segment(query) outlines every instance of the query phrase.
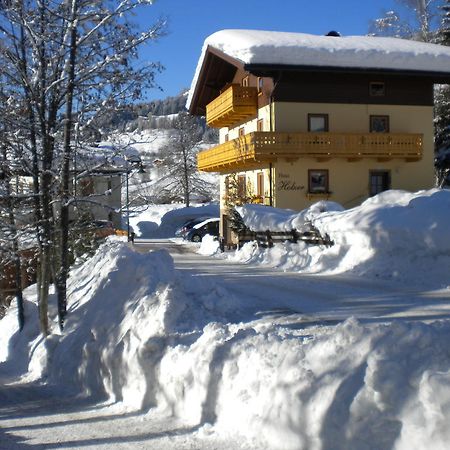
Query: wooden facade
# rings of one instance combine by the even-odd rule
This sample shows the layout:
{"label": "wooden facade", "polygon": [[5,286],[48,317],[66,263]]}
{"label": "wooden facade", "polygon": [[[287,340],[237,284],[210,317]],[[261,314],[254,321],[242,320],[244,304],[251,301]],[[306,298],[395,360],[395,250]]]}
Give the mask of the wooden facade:
{"label": "wooden facade", "polygon": [[292,159],[311,157],[322,161],[334,158],[345,158],[350,161],[366,158],[374,158],[380,161],[385,161],[398,158],[408,161],[416,161],[422,158],[422,150],[423,134],[387,134],[367,133],[363,134],[349,133],[287,133],[265,132],[253,132],[239,138],[226,142],[208,150],[202,151],[198,156],[198,168],[203,171],[210,172],[226,172],[252,169],[265,163],[274,162],[279,158]]}
{"label": "wooden facade", "polygon": [[[273,92],[273,100],[285,102],[329,103],[350,104],[399,105],[412,105],[433,106],[433,80],[427,77],[423,78],[409,74],[401,75],[378,72],[368,73],[344,73],[334,71],[327,73],[317,72],[292,72],[282,73]],[[385,88],[384,95],[371,95],[370,89],[371,83],[382,83]]]}
{"label": "wooden facade", "polygon": [[207,124],[211,127],[228,127],[234,124],[255,116],[258,108],[257,95],[257,91],[255,87],[249,87],[233,84],[226,89],[214,100],[206,106],[206,118]]}

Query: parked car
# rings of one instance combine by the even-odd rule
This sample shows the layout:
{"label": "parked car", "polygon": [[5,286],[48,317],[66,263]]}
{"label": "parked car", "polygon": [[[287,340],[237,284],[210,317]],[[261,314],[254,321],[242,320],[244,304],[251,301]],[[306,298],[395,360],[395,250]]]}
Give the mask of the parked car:
{"label": "parked car", "polygon": [[191,219],[187,221],[179,228],[175,231],[175,236],[178,237],[182,237],[184,238],[187,233],[196,225],[203,222],[208,219],[210,219],[210,217],[196,217],[198,218]]}
{"label": "parked car", "polygon": [[185,234],[184,239],[194,242],[201,242],[204,236],[208,234],[217,237],[219,236],[219,226],[220,218],[211,218],[203,221],[195,225]]}

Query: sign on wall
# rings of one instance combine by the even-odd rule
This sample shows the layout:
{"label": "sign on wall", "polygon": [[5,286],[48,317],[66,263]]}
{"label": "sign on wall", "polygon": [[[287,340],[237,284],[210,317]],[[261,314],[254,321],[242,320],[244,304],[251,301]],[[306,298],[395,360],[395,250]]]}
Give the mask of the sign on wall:
{"label": "sign on wall", "polygon": [[292,180],[290,174],[283,173],[279,173],[278,176],[279,180],[277,182],[277,190],[280,191],[299,191],[304,190],[304,186],[299,184],[294,180]]}

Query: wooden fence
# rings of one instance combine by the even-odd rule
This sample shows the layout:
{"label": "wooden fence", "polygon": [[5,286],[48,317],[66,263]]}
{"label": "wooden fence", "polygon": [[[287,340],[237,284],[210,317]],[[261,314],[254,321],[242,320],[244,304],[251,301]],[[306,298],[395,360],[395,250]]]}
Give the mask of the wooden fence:
{"label": "wooden fence", "polygon": [[[322,235],[318,229],[311,224],[307,224],[308,230],[301,231],[294,229],[287,231],[270,231],[272,230],[258,231],[246,230],[238,233],[238,248],[241,248],[245,243],[255,241],[256,241],[259,247],[270,248],[276,243],[290,242],[293,243],[303,242],[310,245],[322,245],[328,247],[334,246],[334,242],[327,233]],[[224,251],[225,247],[224,242],[221,242],[221,250]]]}

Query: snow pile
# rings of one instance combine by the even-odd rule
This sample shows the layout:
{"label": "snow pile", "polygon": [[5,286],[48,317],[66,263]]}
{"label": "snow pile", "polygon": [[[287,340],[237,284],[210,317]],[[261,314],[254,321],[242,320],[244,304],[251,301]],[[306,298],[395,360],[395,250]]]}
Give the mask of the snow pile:
{"label": "snow pile", "polygon": [[219,217],[219,205],[214,203],[210,204],[197,205],[188,207],[181,207],[176,209],[170,210],[161,217],[159,227],[150,234],[142,237],[162,238],[175,236],[175,231],[188,221],[197,218],[215,218]]}
{"label": "snow pile", "polygon": [[328,234],[334,242],[334,246],[328,248],[309,246],[305,244],[276,244],[273,249],[261,249],[250,243],[229,258],[237,261],[254,262],[272,265],[279,268],[314,273],[352,273],[357,275],[396,280],[414,284],[433,287],[444,287],[448,285],[445,274],[450,272],[450,235],[447,230],[450,219],[450,191],[433,189],[414,193],[399,191],[387,191],[369,199],[359,206],[352,209],[339,211],[338,207],[331,205],[333,211],[319,213],[326,205],[314,205],[310,208],[297,214],[278,213],[276,209],[270,209],[270,214],[264,215],[265,210],[252,207],[241,207],[239,211],[250,228],[257,230],[271,229],[275,230],[300,229],[305,220],[311,220],[314,226],[318,228],[322,235]]}
{"label": "snow pile", "polygon": [[[450,322],[445,321],[429,324],[400,322],[391,324],[362,325],[353,318],[336,326],[325,326],[299,314],[284,323],[258,313],[258,307],[212,283],[207,277],[187,276],[175,271],[170,256],[164,251],[140,254],[118,239],[109,239],[88,262],[72,271],[69,286],[70,305],[65,334],[52,334],[45,342],[37,335],[36,312],[32,303],[27,303],[27,324],[24,334],[18,335],[13,308],[1,322],[0,348],[10,347],[0,366],[0,374],[7,365],[26,371],[25,360],[42,380],[71,387],[75,392],[122,402],[127,409],[145,409],[157,407],[158,412],[179,417],[187,424],[201,426],[211,434],[234,438],[239,435],[255,448],[291,450],[389,448],[402,449],[447,448],[450,436],[447,424],[450,419]],[[265,308],[276,309],[280,302],[274,298]]]}
{"label": "snow pile", "polygon": [[280,449],[322,449],[403,448],[446,448],[450,434],[445,423],[450,417],[449,365],[450,361],[446,343],[450,329],[449,324],[421,325],[399,324],[366,328],[351,319],[333,330],[311,338],[306,331],[294,333],[287,330],[263,334],[250,330],[217,336],[211,343],[222,340],[227,343],[215,351],[223,358],[224,352],[227,359],[221,368],[224,377],[219,389],[216,411],[218,424],[232,433],[237,425],[255,440]]}
{"label": "snow pile", "polygon": [[[31,369],[30,364],[30,359],[36,346],[42,344],[39,335],[39,325],[37,320],[38,312],[37,304],[24,299],[24,313],[26,320],[26,326],[20,334],[18,331],[18,324],[16,306],[15,302],[12,303],[4,319],[0,320],[0,374],[4,376],[13,377],[17,377],[22,375]],[[39,377],[40,371],[37,375]]]}
{"label": "snow pile", "polygon": [[214,203],[208,204],[197,204],[187,207],[180,203],[168,204],[155,205],[143,211],[136,211],[131,214],[130,219],[130,225],[138,238],[167,238],[175,236],[175,231],[188,221],[197,218],[219,217],[219,205]]}
{"label": "snow pile", "polygon": [[198,253],[204,255],[211,256],[216,254],[216,255],[220,254],[221,250],[220,249],[220,245],[218,240],[217,237],[206,234],[202,239],[200,247],[198,250]]}
{"label": "snow pile", "polygon": [[344,209],[340,204],[329,201],[319,201],[299,213],[292,210],[276,208],[268,206],[255,204],[250,204],[236,207],[237,211],[243,219],[246,226],[253,231],[263,231],[267,230],[276,231],[288,231],[294,229],[300,230],[304,228],[306,222],[311,222],[315,217],[324,212],[337,211],[344,211]]}
{"label": "snow pile", "polygon": [[173,204],[164,204],[152,205],[151,207],[139,208],[134,208],[130,213],[129,221],[131,229],[134,231],[137,237],[146,238],[151,236],[157,230],[161,223],[161,219],[166,213],[175,209],[183,208],[184,205],[179,203],[175,203]]}

